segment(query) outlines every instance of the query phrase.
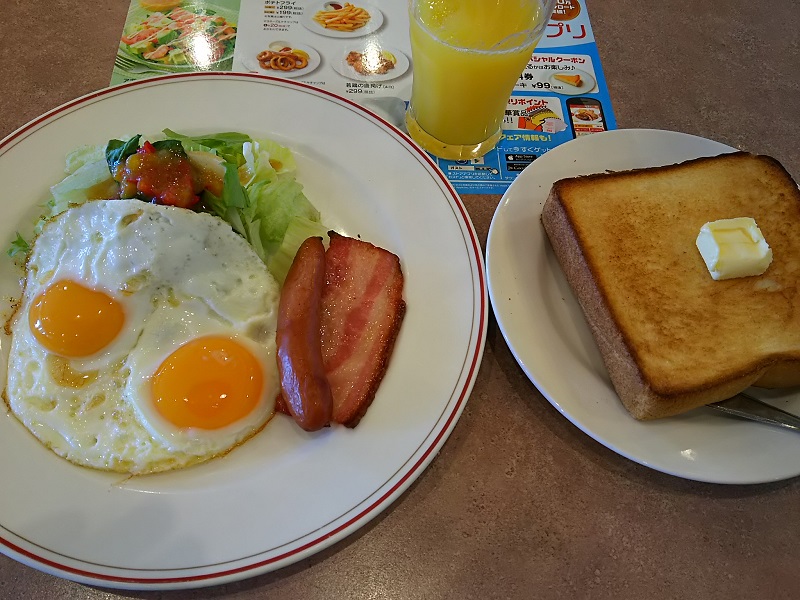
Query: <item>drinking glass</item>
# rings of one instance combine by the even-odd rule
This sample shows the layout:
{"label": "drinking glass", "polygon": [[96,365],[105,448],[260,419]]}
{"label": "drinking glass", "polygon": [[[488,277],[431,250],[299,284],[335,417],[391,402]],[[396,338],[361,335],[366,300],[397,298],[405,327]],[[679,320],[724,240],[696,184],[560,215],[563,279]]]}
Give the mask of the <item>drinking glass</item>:
{"label": "drinking glass", "polygon": [[557,0],[409,0],[410,32],[413,63],[413,79],[412,96],[405,118],[409,133],[418,144],[435,156],[456,160],[480,157],[493,148],[501,137],[501,127],[507,103],[516,82],[526,65],[548,22]]}

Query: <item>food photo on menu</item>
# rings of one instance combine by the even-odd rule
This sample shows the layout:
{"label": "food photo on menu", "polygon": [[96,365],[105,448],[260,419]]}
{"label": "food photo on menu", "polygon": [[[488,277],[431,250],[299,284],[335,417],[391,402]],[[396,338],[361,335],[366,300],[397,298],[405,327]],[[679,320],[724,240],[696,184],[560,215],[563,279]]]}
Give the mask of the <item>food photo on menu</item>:
{"label": "food photo on menu", "polygon": [[131,74],[152,74],[177,70],[224,69],[230,65],[237,35],[237,12],[233,6],[211,6],[173,0],[140,0],[131,4],[123,33],[121,37],[115,65],[118,70]]}

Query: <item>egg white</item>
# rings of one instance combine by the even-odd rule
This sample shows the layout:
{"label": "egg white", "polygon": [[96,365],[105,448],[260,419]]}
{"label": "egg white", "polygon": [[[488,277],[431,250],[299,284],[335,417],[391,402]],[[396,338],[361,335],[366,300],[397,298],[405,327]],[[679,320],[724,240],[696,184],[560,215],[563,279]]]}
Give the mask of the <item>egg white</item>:
{"label": "egg white", "polygon": [[[275,332],[279,286],[250,246],[220,219],[179,208],[152,205],[136,200],[92,201],[66,211],[47,223],[35,242],[28,260],[23,297],[10,325],[12,337],[5,397],[13,414],[44,444],[71,462],[90,467],[137,474],[183,467],[221,455],[258,432],[272,415],[279,387],[275,354]],[[163,421],[153,410],[146,383],[164,359],[182,343],[209,333],[229,335],[252,350],[264,369],[264,392],[258,407],[247,417],[227,427],[214,431],[180,430]],[[54,356],[36,341],[27,322],[32,301],[51,284],[65,278],[72,278],[92,288],[101,289],[122,303],[127,319],[120,336],[95,355],[77,360]]]}

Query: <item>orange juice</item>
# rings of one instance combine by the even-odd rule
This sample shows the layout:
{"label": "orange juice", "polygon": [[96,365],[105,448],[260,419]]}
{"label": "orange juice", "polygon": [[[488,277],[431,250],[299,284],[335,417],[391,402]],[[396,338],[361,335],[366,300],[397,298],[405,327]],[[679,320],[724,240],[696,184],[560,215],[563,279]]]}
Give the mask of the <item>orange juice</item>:
{"label": "orange juice", "polygon": [[443,158],[458,159],[481,156],[495,145],[500,136],[501,125],[506,105],[515,83],[526,65],[550,15],[554,0],[413,0],[411,4],[410,27],[414,77],[411,104],[405,120],[413,138],[428,151]]}

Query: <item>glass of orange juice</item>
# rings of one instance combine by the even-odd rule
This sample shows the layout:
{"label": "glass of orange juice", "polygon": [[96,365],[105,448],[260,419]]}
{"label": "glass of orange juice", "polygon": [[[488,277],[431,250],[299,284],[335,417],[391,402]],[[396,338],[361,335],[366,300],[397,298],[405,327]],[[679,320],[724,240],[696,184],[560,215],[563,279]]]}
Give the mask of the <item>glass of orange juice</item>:
{"label": "glass of orange juice", "polygon": [[414,62],[412,96],[405,118],[409,133],[418,144],[435,156],[456,160],[480,157],[493,148],[501,137],[501,126],[507,103],[516,82],[528,61],[548,22],[556,0],[409,0],[411,48]]}

